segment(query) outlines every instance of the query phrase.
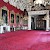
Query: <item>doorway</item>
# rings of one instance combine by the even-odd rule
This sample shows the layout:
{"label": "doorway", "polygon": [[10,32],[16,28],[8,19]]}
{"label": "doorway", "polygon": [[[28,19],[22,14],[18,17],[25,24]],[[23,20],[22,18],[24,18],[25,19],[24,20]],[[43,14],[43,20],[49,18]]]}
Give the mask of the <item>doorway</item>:
{"label": "doorway", "polygon": [[34,30],[35,28],[35,26],[34,17],[31,17],[31,30]]}
{"label": "doorway", "polygon": [[[35,27],[35,29],[45,29],[47,31],[49,31],[49,20],[46,19],[49,19],[49,13],[48,15],[49,11],[50,10],[43,10],[39,11],[29,11],[28,14],[29,15],[28,20],[28,30],[32,30],[30,29],[34,28],[34,27],[30,26],[34,24],[30,24],[32,23],[31,22],[31,17],[33,16],[37,16],[38,17],[39,16],[38,20],[36,17],[37,21],[36,22],[34,21],[36,23],[35,25],[34,23]],[[45,15],[47,16],[42,16]],[[35,18],[34,19],[35,21]],[[40,19],[39,20],[39,18],[40,18]],[[39,23],[39,21],[40,21],[40,22]],[[38,23],[38,24],[37,25],[37,23]],[[43,23],[44,23],[44,24],[43,25]],[[44,25],[44,28],[43,27]]]}
{"label": "doorway", "polygon": [[43,20],[44,16],[45,18],[45,13],[44,15],[38,15],[37,19],[36,20],[36,30],[46,30],[46,20]]}
{"label": "doorway", "polygon": [[43,17],[44,19],[45,15],[35,15],[37,16],[33,15],[35,16],[31,17],[31,30],[46,30],[46,20],[43,20]]}

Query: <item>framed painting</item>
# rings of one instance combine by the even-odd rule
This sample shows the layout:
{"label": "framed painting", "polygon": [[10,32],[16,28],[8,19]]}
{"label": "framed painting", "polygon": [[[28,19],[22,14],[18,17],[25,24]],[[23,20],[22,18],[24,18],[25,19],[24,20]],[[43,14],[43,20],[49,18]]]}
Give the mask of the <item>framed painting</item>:
{"label": "framed painting", "polygon": [[11,14],[11,23],[14,23],[14,14]]}
{"label": "framed painting", "polygon": [[7,23],[7,19],[8,21],[7,16],[7,10],[2,9],[2,16],[4,23]]}
{"label": "framed painting", "polygon": [[16,23],[19,24],[20,19],[20,15],[18,14],[16,14]]}

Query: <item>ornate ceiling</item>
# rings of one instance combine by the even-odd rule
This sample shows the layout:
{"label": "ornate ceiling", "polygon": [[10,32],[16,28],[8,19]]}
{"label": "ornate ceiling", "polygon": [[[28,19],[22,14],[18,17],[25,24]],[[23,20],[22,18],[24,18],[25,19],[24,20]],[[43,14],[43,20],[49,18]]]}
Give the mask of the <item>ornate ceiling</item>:
{"label": "ornate ceiling", "polygon": [[23,12],[25,8],[26,10],[27,5],[25,4],[27,4],[27,0],[2,0],[7,3],[8,2],[12,5],[18,8],[19,10],[20,8]]}
{"label": "ornate ceiling", "polygon": [[2,0],[7,3],[8,2],[12,5],[18,8],[19,10],[20,8],[23,12],[25,8],[26,9],[29,11],[30,10],[32,5],[36,6],[34,5],[39,4],[44,4],[42,5],[46,6],[46,4],[50,5],[50,0]]}

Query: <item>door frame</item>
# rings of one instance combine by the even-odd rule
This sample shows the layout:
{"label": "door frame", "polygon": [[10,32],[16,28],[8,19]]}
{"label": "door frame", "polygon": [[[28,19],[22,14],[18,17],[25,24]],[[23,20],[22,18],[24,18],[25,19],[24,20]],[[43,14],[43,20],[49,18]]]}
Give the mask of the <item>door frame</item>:
{"label": "door frame", "polygon": [[29,11],[28,14],[29,15],[28,20],[28,30],[31,30],[31,19],[32,15],[42,15],[46,14],[46,16],[44,20],[46,20],[46,31],[50,30],[49,29],[49,10],[43,10],[39,11]]}

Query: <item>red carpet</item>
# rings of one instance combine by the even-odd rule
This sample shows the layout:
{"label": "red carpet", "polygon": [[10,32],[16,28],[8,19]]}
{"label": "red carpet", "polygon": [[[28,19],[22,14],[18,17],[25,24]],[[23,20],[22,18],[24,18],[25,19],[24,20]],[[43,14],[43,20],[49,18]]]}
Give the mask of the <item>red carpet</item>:
{"label": "red carpet", "polygon": [[0,50],[50,50],[50,32],[42,31],[37,31],[39,30],[35,31],[37,30],[33,30],[31,31],[23,31],[9,32],[4,34],[0,34]]}

